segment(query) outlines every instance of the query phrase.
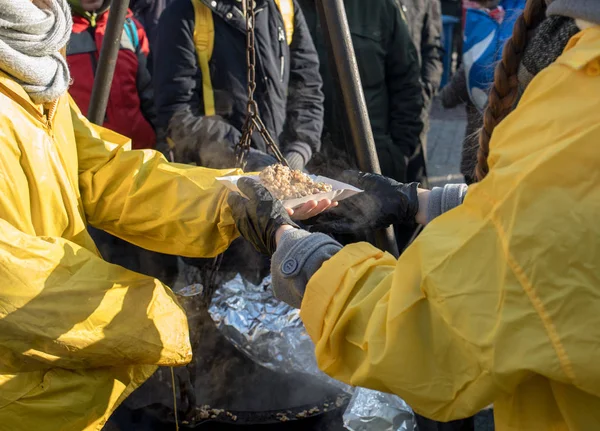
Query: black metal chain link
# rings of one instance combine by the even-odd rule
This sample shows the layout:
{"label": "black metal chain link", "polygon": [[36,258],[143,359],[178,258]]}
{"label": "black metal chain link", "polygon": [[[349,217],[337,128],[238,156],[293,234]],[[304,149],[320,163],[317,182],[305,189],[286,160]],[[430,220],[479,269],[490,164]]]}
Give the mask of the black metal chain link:
{"label": "black metal chain link", "polygon": [[246,118],[242,128],[242,134],[239,143],[235,146],[236,160],[236,167],[244,169],[247,157],[250,151],[253,133],[257,131],[265,142],[267,147],[281,164],[288,166],[287,162],[263,122],[260,118],[258,106],[254,98],[254,94],[256,89],[256,61],[255,38],[255,0],[243,0],[243,5],[246,22],[246,28],[247,42],[246,46],[247,78],[248,83],[247,92],[248,101],[247,103]]}
{"label": "black metal chain link", "polygon": [[[255,0],[243,0],[243,5],[246,22],[247,43],[246,48],[247,76],[248,85],[247,90],[247,107],[246,118],[242,128],[242,134],[239,143],[235,145],[236,167],[244,169],[251,146],[252,138],[254,131],[258,132],[266,144],[278,161],[285,166],[289,166],[286,160],[273,139],[260,117],[258,106],[254,98],[254,94],[256,89],[256,61],[255,38],[254,24],[255,20]],[[223,259],[222,254],[214,258],[211,266],[202,270],[202,277],[204,288],[203,297],[207,307],[208,306],[217,287],[217,275]]]}
{"label": "black metal chain link", "polygon": [[[246,21],[247,43],[246,50],[248,90],[247,95],[248,99],[246,118],[242,128],[242,135],[239,143],[235,145],[236,167],[244,169],[251,146],[251,141],[254,130],[258,132],[278,161],[286,166],[289,166],[287,162],[271,136],[259,115],[258,105],[254,99],[254,93],[256,89],[256,59],[254,26],[255,18],[255,5],[254,0],[243,0],[244,10]],[[200,299],[200,305],[208,311],[219,281],[217,276],[223,260],[223,253],[214,258],[210,266],[206,266],[199,271],[203,287]],[[175,410],[177,407],[174,373],[171,367],[171,374],[173,389]],[[195,397],[189,399],[188,415],[196,406]],[[191,284],[196,280],[186,280]],[[180,384],[180,390],[183,395],[183,389]],[[179,430],[179,425],[176,418],[176,425]]]}

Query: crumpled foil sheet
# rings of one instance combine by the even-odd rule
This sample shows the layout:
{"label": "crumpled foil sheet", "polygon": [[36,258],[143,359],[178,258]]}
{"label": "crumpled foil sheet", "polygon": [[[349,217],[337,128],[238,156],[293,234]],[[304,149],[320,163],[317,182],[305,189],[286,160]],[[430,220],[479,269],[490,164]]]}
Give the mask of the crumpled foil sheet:
{"label": "crumpled foil sheet", "polygon": [[298,310],[275,298],[271,289],[271,276],[266,277],[260,285],[254,285],[245,280],[238,274],[234,278],[217,289],[213,297],[209,312],[218,329],[232,344],[256,363],[273,371],[284,373],[304,373],[312,375],[348,393],[352,393],[351,387],[331,378],[319,370],[314,352],[315,347],[304,327]]}
{"label": "crumpled foil sheet", "polygon": [[364,388],[357,388],[344,415],[344,424],[347,429],[351,431],[412,431],[416,430],[416,420],[412,410],[402,399],[397,396]]}
{"label": "crumpled foil sheet", "polygon": [[[243,279],[239,274],[216,290],[209,312],[218,329],[233,345],[257,363],[271,370],[282,373],[304,373],[312,375],[348,393],[354,394],[344,415],[344,424],[349,431],[415,431],[416,425],[415,418],[411,408],[399,397],[363,388],[353,388],[329,377],[318,369],[314,352],[314,344],[308,335],[300,318],[299,311],[275,298],[271,289],[271,280],[269,275],[260,285],[254,285]],[[189,286],[188,290],[197,291],[197,287]]]}

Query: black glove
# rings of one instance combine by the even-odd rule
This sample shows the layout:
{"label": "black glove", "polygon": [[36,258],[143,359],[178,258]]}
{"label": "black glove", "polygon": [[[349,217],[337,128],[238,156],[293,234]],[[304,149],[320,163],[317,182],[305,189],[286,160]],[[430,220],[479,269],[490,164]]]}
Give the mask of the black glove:
{"label": "black glove", "polygon": [[292,220],[281,202],[273,197],[270,192],[257,181],[247,178],[241,178],[237,184],[239,189],[247,198],[243,197],[237,193],[231,193],[228,198],[228,202],[238,229],[242,236],[254,246],[261,253],[271,256],[276,251],[276,232],[283,225],[298,227]]}
{"label": "black glove", "polygon": [[345,171],[339,180],[355,186],[365,191],[340,202],[339,206],[305,222],[313,226],[312,231],[316,231],[337,234],[344,234],[383,229],[392,224],[414,225],[417,212],[419,207],[417,193],[418,183],[403,184],[389,178],[380,175],[353,171]]}
{"label": "black glove", "polygon": [[273,156],[255,149],[251,148],[247,157],[247,163],[245,167],[245,172],[256,172],[260,171],[268,166],[278,163],[277,159]]}

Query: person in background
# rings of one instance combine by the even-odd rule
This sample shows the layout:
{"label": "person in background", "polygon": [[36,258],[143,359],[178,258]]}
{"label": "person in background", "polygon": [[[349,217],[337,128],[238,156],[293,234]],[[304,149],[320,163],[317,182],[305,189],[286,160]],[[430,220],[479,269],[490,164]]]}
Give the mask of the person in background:
{"label": "person in background", "polygon": [[[467,184],[475,183],[475,169],[477,162],[478,140],[478,132],[481,128],[483,120],[482,112],[487,103],[487,92],[493,82],[493,67],[500,60],[505,42],[511,36],[514,23],[525,6],[525,0],[483,0],[464,3],[469,6],[466,14],[467,20],[465,31],[465,51],[463,63],[447,86],[442,89],[440,96],[444,108],[452,108],[464,103],[467,115],[467,122],[462,149],[460,171],[464,176]],[[573,24],[570,29],[570,35],[574,35],[577,30]],[[488,40],[487,45],[481,43]]]}
{"label": "person in background", "polygon": [[147,65],[150,71],[152,72],[153,62],[153,52],[155,48],[155,43],[158,24],[160,16],[165,9],[173,0],[131,0],[129,6],[135,17],[142,25],[145,30],[148,37],[150,48]]}
{"label": "person in background", "polygon": [[396,0],[408,25],[410,34],[417,51],[420,64],[420,75],[423,92],[424,105],[422,114],[424,125],[421,137],[421,145],[412,155],[408,166],[407,175],[409,181],[418,181],[427,187],[426,150],[427,134],[429,127],[429,114],[431,103],[439,88],[443,71],[443,64],[442,60],[444,53],[442,38],[442,20],[439,0]]}
{"label": "person in background", "polygon": [[[428,224],[423,232],[398,260],[368,244],[354,244],[343,248],[327,235],[306,232],[286,225],[285,210],[260,184],[248,178],[237,184],[246,197],[231,194],[228,200],[241,234],[272,256],[273,289],[276,296],[297,308],[315,347],[317,362],[324,373],[349,384],[400,395],[417,413],[443,421],[470,416],[493,402],[497,430],[536,431],[559,430],[583,431],[600,429],[600,265],[600,229],[596,219],[600,209],[600,151],[600,2],[585,0],[528,0],[497,66],[481,133],[476,185],[454,184],[428,191],[372,174],[349,172],[345,179],[366,191],[340,203],[336,209],[312,221],[313,230],[329,232],[360,227],[375,229],[397,222]],[[578,32],[570,37],[572,24]]]}
{"label": "person in background", "polygon": [[[133,149],[145,149],[154,148],[156,142],[154,96],[150,73],[147,68],[147,56],[149,52],[149,42],[143,27],[133,16],[132,11],[128,11],[123,31],[103,126],[132,139]],[[103,41],[109,14],[110,0],[68,0],[73,12],[73,27],[67,50],[67,62],[71,71],[72,81],[69,91],[74,100],[85,115],[88,110],[101,47]],[[112,263],[118,264],[132,270],[156,277],[169,284],[173,284],[177,271],[176,257],[155,253],[136,246],[105,232],[91,227],[90,231],[105,259]]]}
{"label": "person in background", "polygon": [[[193,162],[203,166],[218,168],[235,164],[234,147],[239,141],[247,110],[248,94],[246,50],[246,26],[242,3],[237,0],[225,0],[218,2],[195,0],[175,0],[164,12],[159,22],[154,71],[156,95],[157,122],[165,142],[167,137],[174,148],[178,161]],[[320,146],[323,121],[323,94],[317,54],[303,15],[295,0],[257,0],[255,4],[256,18],[256,88],[255,97],[262,120],[292,168],[303,169]],[[247,165],[247,170],[259,170],[277,161],[256,133]],[[199,45],[208,40],[207,46]],[[194,154],[188,157],[178,155],[189,154]]]}
{"label": "person in background", "polygon": [[[407,27],[394,0],[375,0],[368,2],[357,0],[345,0],[344,4],[349,26],[374,139],[381,169],[384,174],[399,181],[407,181],[407,163],[419,150],[421,143],[423,99],[417,53],[411,41]],[[325,28],[318,18],[316,0],[298,0],[305,15],[319,55],[325,94],[325,121],[322,154],[310,167],[320,174],[335,177],[345,168],[356,167],[357,163],[340,87],[330,60],[324,33]],[[397,232],[399,248],[403,249],[413,232],[404,228]],[[345,243],[354,242],[365,237],[366,232],[357,232],[347,237],[337,237]]]}
{"label": "person in background", "polygon": [[452,56],[455,52],[457,55],[455,67],[457,70],[461,65],[462,61],[462,57],[460,54],[462,51],[462,47],[464,28],[464,23],[465,19],[464,14],[464,3],[471,0],[440,0],[442,17],[447,16],[457,18],[461,24],[454,25],[453,32],[453,45],[451,54]]}
{"label": "person in background", "polygon": [[[464,103],[467,118],[467,122],[465,130],[465,137],[463,141],[461,156],[460,171],[464,176],[466,184],[471,184],[475,182],[475,169],[477,161],[478,139],[478,133],[482,125],[482,115],[470,99],[465,69],[464,64],[461,64],[449,83],[441,90],[440,95],[442,106],[448,110]],[[500,4],[500,0],[491,0],[469,1],[463,0],[463,7],[470,9],[476,9],[487,15],[491,18],[498,24],[502,24],[504,20],[506,12]],[[470,40],[469,34],[465,34],[465,39]],[[489,69],[493,68],[493,64],[488,64]],[[491,81],[486,84],[491,86]]]}
{"label": "person in background", "polygon": [[417,50],[417,54],[420,62],[421,79],[423,87],[425,107],[429,108],[432,100],[439,88],[443,70],[442,58],[444,54],[444,49],[442,41],[442,24],[440,4],[439,0],[397,0],[409,29],[410,35]]}
{"label": "person in background", "polygon": [[141,23],[145,30],[149,40],[151,51],[152,52],[159,20],[162,13],[165,9],[173,0],[131,0],[129,6],[136,18]]}
{"label": "person in background", "polygon": [[458,105],[465,104],[465,108],[467,119],[465,130],[465,135],[462,146],[460,169],[461,174],[464,176],[466,184],[470,185],[476,181],[475,176],[475,168],[477,160],[478,140],[478,133],[482,124],[482,114],[471,101],[468,92],[464,67],[462,65],[453,76],[449,84],[444,87],[440,93],[440,98],[442,105],[445,109],[449,109],[457,107]]}
{"label": "person in background", "polygon": [[488,103],[488,95],[490,86],[494,78],[494,66],[501,58],[506,41],[510,38],[513,33],[514,24],[525,6],[525,0],[479,0],[471,3],[466,12],[465,34],[463,58],[467,89],[471,100],[478,110],[483,111]]}
{"label": "person in background", "polygon": [[[160,149],[175,161],[216,168],[232,167],[236,164],[234,147],[240,141],[242,127],[247,114],[248,90],[246,43],[246,24],[242,1],[226,0],[218,2],[195,0],[175,0],[164,12],[159,22],[154,71],[157,117],[161,144],[168,143]],[[320,150],[323,121],[323,96],[318,57],[303,14],[295,0],[256,0],[255,5],[256,90],[254,95],[261,118],[292,169],[303,170],[314,154]],[[252,282],[259,283],[268,273],[268,261],[240,238],[229,248],[220,265],[220,274],[237,272]],[[245,168],[247,172],[258,171],[278,161],[256,131]],[[203,269],[212,266],[212,260],[184,259],[187,264]],[[186,268],[185,272],[194,274],[193,268]]]}
{"label": "person in background", "polygon": [[462,14],[462,0],[440,0],[441,6],[441,11],[443,15],[447,15],[460,18]]}
{"label": "person in background", "polygon": [[[151,77],[146,65],[150,47],[148,38],[143,27],[133,16],[132,12],[128,11],[123,33],[103,126],[132,139],[134,149],[154,148],[156,143],[155,125],[156,119],[154,104],[154,93]],[[83,113],[87,116],[100,51],[104,37],[109,14],[110,0],[68,0],[73,12],[73,30],[67,49],[67,60],[73,79],[69,92]]]}
{"label": "person in background", "polygon": [[[403,181],[407,179],[406,162],[420,146],[420,136],[423,126],[420,114],[423,108],[423,98],[419,81],[419,65],[416,51],[412,45],[406,24],[402,19],[394,0],[378,0],[367,2],[356,0],[346,0],[344,4],[349,25],[372,129],[382,171],[387,176]],[[318,17],[315,0],[298,0],[318,50],[325,92],[325,111],[324,146],[322,150],[328,160],[348,156],[352,165],[356,164],[345,113],[334,72],[331,68],[323,32],[324,28]]]}

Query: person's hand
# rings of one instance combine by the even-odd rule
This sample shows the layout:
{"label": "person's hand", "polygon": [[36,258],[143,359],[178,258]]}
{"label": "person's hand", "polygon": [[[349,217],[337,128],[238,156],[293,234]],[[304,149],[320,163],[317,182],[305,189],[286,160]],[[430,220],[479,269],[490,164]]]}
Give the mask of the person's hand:
{"label": "person's hand", "polygon": [[257,181],[249,178],[241,178],[237,184],[240,191],[246,198],[237,193],[231,193],[228,198],[228,202],[238,229],[241,235],[253,245],[260,252],[270,256],[276,251],[276,233],[280,227],[287,226],[298,227],[292,220],[281,202],[273,197],[269,191]]}
{"label": "person's hand", "polygon": [[313,231],[342,234],[382,229],[392,224],[400,224],[411,225],[416,223],[415,219],[419,206],[417,191],[418,183],[404,184],[380,175],[353,171],[345,171],[339,180],[348,183],[363,190],[363,192],[340,202],[338,207],[306,222],[313,226]]}
{"label": "person's hand", "polygon": [[306,220],[315,217],[324,212],[328,210],[337,206],[338,204],[337,202],[333,202],[328,199],[324,199],[317,202],[316,200],[311,200],[307,202],[301,206],[294,209],[286,209],[288,213],[293,220],[300,221]]}

